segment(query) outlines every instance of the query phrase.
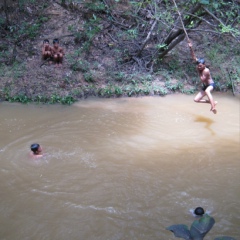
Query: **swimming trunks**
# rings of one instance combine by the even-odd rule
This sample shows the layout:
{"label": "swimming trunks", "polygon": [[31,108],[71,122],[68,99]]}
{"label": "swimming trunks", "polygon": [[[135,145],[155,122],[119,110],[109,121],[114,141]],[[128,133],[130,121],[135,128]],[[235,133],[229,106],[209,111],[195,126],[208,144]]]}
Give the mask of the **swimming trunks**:
{"label": "swimming trunks", "polygon": [[213,86],[213,90],[215,87],[215,83],[211,83],[208,85],[203,84],[202,90],[205,91],[209,86]]}

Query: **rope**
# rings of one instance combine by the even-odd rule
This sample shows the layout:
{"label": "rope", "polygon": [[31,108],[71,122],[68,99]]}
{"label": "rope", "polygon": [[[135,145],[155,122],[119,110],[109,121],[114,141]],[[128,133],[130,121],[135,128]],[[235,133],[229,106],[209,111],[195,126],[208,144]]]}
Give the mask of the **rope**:
{"label": "rope", "polygon": [[177,11],[180,18],[181,23],[185,34],[187,38],[188,42],[190,42],[190,39],[189,38],[186,30],[182,19],[181,14],[178,9],[178,7],[175,1],[176,0],[173,0],[175,7],[176,7],[176,11]]}
{"label": "rope", "polygon": [[[191,42],[188,35],[186,30],[182,19],[181,14],[178,9],[178,7],[175,1],[176,0],[173,0],[173,2],[176,8],[176,12],[177,11],[180,18],[181,23],[185,34],[188,42],[190,45]],[[192,53],[192,57],[195,61],[196,57],[196,56],[192,48],[193,47],[188,46],[190,47],[191,55]]]}

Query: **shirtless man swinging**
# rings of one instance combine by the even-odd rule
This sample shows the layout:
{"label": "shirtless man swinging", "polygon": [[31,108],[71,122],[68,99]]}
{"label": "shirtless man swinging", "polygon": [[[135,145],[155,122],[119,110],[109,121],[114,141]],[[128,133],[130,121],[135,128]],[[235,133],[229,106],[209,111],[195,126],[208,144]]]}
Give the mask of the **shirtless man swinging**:
{"label": "shirtless man swinging", "polygon": [[[202,58],[196,58],[196,57],[192,48],[192,43],[189,41],[188,43],[191,53],[193,59],[197,64],[197,70],[202,83],[203,84],[202,89],[199,93],[195,96],[194,101],[198,103],[207,103],[211,104],[211,108],[210,111],[211,111],[215,114],[217,113],[216,106],[217,102],[213,100],[212,94],[211,93],[213,90],[215,86],[215,84],[211,76],[210,71],[206,66],[205,64],[205,60]],[[205,97],[207,94],[208,99],[203,99],[204,95]]]}

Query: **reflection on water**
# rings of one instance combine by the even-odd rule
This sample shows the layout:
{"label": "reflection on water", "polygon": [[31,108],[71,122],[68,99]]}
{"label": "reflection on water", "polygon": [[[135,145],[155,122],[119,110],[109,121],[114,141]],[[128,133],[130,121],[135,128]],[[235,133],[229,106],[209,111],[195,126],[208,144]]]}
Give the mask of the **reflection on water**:
{"label": "reflection on water", "polygon": [[[157,97],[113,99],[88,99],[71,106],[25,105],[1,103],[0,134],[0,189],[1,193],[0,204],[0,239],[64,239],[175,239],[172,233],[164,229],[169,225],[181,223],[189,226],[194,219],[190,211],[200,205],[216,219],[216,223],[206,239],[213,239],[218,236],[229,235],[238,239],[240,235],[239,225],[240,221],[239,186],[240,178],[239,145],[240,141],[239,128],[239,99],[226,95],[218,95],[218,115],[211,114],[208,105],[194,103],[191,96],[174,95],[165,97]],[[38,142],[44,147],[45,157],[34,160],[28,158],[29,145],[34,142]]]}
{"label": "reflection on water", "polygon": [[215,132],[211,129],[211,125],[215,122],[213,120],[207,117],[199,115],[197,115],[195,119],[195,122],[205,123],[205,128],[210,131],[212,135],[215,135]]}

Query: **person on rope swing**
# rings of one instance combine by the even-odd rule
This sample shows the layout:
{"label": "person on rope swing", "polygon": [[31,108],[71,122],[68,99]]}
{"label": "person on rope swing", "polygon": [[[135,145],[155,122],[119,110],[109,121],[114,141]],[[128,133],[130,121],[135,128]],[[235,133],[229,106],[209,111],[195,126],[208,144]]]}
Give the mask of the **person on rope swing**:
{"label": "person on rope swing", "polygon": [[[192,44],[189,40],[188,43],[188,45],[190,49],[191,54],[194,61],[196,62],[197,66],[197,70],[200,78],[203,85],[201,91],[195,96],[194,101],[198,103],[207,103],[211,104],[211,108],[210,111],[212,111],[215,115],[217,112],[216,106],[217,102],[218,101],[214,101],[211,93],[215,87],[215,84],[211,76],[209,68],[207,68],[205,64],[205,60],[202,58],[196,58],[196,57],[192,48]],[[204,95],[205,97],[207,94],[208,99],[203,99]]]}

